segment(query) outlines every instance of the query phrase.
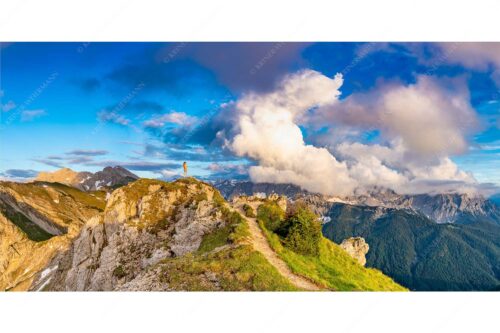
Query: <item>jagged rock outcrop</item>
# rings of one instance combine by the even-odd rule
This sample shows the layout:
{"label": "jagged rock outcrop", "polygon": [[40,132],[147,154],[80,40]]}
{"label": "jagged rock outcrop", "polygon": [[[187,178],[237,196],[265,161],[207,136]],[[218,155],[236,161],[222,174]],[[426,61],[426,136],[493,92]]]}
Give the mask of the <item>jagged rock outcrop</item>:
{"label": "jagged rock outcrop", "polygon": [[287,200],[286,196],[279,195],[274,193],[268,196],[268,200],[275,201],[280,208],[284,211],[287,211]]}
{"label": "jagged rock outcrop", "polygon": [[[130,288],[138,290],[169,289],[157,280],[152,281],[151,271],[160,260],[186,255],[197,250],[206,234],[224,226],[225,222],[220,206],[222,199],[213,187],[203,183],[188,179],[184,179],[171,183],[153,180],[142,179],[114,191],[108,201],[104,213],[89,220],[69,250],[55,258],[48,266],[50,274],[40,275],[31,289],[37,289],[44,284],[46,290],[113,290]],[[156,283],[156,287],[151,286]]]}
{"label": "jagged rock outcrop", "polygon": [[239,205],[248,204],[252,206],[257,203],[262,203],[268,200],[276,202],[279,207],[284,211],[288,210],[287,209],[287,197],[273,193],[268,196],[252,195],[248,196],[244,195],[238,196],[232,196],[231,202],[235,205]]}
{"label": "jagged rock outcrop", "polygon": [[427,195],[416,195],[409,198],[412,208],[416,209],[428,217],[440,223],[450,223],[459,222],[466,223],[472,220],[479,219],[487,219],[500,225],[500,209],[492,202],[481,196],[472,196],[465,194],[449,194]]}
{"label": "jagged rock outcrop", "polygon": [[83,190],[88,191],[94,191],[99,190],[105,188],[112,189],[123,186],[140,178],[126,169],[122,167],[118,166],[112,167],[106,167],[101,171],[96,172],[83,180],[77,187]]}
{"label": "jagged rock outcrop", "polygon": [[467,223],[485,219],[496,224],[500,224],[500,209],[491,201],[480,195],[453,193],[427,194],[413,194],[401,195],[391,190],[380,188],[375,188],[367,193],[360,195],[351,197],[346,199],[346,203],[366,206],[402,209],[409,209],[423,214],[432,220],[438,223]]}
{"label": "jagged rock outcrop", "polygon": [[345,250],[349,255],[358,261],[361,265],[365,266],[366,262],[366,255],[369,250],[369,246],[366,242],[364,238],[360,237],[353,237],[346,239],[340,244],[341,248]]}
{"label": "jagged rock outcrop", "polygon": [[64,185],[39,182],[35,183],[22,183],[0,182],[0,290],[25,290],[29,288],[35,275],[41,271],[54,256],[57,252],[65,250],[87,220],[101,212],[105,202],[103,197],[99,198]]}
{"label": "jagged rock outcrop", "polygon": [[78,188],[79,189],[85,191],[95,191],[103,189],[109,189],[111,190],[129,183],[138,179],[139,177],[121,166],[115,166],[111,167],[106,167],[101,171],[95,173],[87,172],[76,172],[68,168],[64,168],[53,172],[40,172],[34,181],[55,182]]}

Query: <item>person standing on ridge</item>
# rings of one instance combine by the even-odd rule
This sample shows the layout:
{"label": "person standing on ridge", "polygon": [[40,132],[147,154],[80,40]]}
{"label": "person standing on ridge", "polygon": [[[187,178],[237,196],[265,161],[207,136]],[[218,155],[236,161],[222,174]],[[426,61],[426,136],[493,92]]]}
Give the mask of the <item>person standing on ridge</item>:
{"label": "person standing on ridge", "polygon": [[184,177],[187,177],[188,168],[187,166],[187,162],[184,161],[183,163]]}

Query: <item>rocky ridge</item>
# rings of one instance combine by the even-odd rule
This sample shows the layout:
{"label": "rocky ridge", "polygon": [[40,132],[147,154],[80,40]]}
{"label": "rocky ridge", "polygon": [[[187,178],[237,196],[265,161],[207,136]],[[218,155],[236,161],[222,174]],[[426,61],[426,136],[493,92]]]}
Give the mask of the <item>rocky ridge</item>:
{"label": "rocky ridge", "polygon": [[169,289],[168,285],[160,283],[158,274],[148,275],[161,260],[184,256],[195,251],[199,248],[204,236],[219,228],[224,227],[226,223],[223,213],[218,206],[218,201],[213,199],[218,193],[210,186],[202,183],[183,180],[172,183],[142,179],[114,191],[107,203],[105,211],[88,222],[69,250],[57,257],[49,266],[54,268],[51,274],[41,275],[32,288],[36,289],[44,283],[47,290],[122,290],[131,289],[146,290]]}
{"label": "rocky ridge", "polygon": [[93,194],[85,193],[61,184],[40,182],[24,183],[0,182],[0,290],[23,290],[28,288],[31,284],[35,275],[45,267],[55,254],[66,249],[88,219],[100,213],[104,207],[105,202],[104,195],[97,193]]}

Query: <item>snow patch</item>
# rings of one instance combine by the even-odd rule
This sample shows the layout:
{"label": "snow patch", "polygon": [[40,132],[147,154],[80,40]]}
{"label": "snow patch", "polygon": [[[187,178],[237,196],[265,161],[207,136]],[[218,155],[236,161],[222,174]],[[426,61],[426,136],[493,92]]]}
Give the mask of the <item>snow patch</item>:
{"label": "snow patch", "polygon": [[50,282],[52,277],[49,278],[41,284],[39,288],[36,289],[36,291],[40,291],[43,290],[44,287]]}
{"label": "snow patch", "polygon": [[94,185],[94,186],[96,190],[100,189],[101,185],[104,181],[102,180],[97,180]]}
{"label": "snow patch", "polygon": [[41,279],[43,280],[45,278],[51,273],[58,268],[58,265],[55,265],[57,266],[47,268],[43,271],[42,272],[40,278]]}

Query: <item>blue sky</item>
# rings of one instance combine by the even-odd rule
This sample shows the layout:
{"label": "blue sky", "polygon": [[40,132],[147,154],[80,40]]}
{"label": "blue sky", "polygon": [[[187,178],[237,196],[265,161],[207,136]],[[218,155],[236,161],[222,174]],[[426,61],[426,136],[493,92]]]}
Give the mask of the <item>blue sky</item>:
{"label": "blue sky", "polygon": [[[221,131],[227,134],[235,129],[231,114],[225,106],[250,94],[270,93],[283,78],[300,70],[309,69],[328,77],[341,73],[344,77],[339,101],[353,99],[387,84],[405,86],[416,84],[420,76],[432,77],[437,82],[461,82],[449,86],[442,84],[443,90],[454,89],[465,98],[476,113],[479,125],[464,134],[468,145],[467,150],[449,153],[449,158],[462,170],[471,172],[478,181],[500,185],[500,137],[499,120],[500,98],[500,55],[490,52],[499,45],[463,46],[421,43],[175,43],[3,43],[0,52],[1,139],[0,172],[3,178],[21,179],[32,176],[35,172],[67,167],[77,170],[97,171],[107,164],[119,164],[144,177],[170,177],[180,173],[182,161],[188,160],[191,174],[203,177],[246,178],[248,168],[263,161],[226,149],[228,137],[220,138]],[[328,123],[323,126],[300,125],[305,143],[322,145],[333,130],[337,133],[345,129],[345,124]],[[377,128],[359,128],[355,140],[364,144],[382,144],[386,139]]]}

